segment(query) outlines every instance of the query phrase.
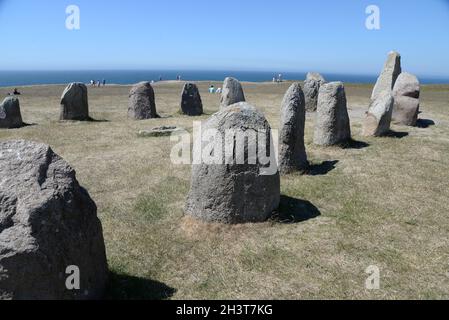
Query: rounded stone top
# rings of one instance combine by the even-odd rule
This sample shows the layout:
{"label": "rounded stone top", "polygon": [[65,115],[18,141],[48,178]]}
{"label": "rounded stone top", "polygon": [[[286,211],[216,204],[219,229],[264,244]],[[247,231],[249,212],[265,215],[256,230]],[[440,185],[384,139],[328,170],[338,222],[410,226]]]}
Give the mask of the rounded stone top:
{"label": "rounded stone top", "polygon": [[154,92],[151,83],[147,81],[143,81],[133,85],[133,86],[130,91],[130,96],[136,94],[148,94],[148,92]]}
{"label": "rounded stone top", "polygon": [[414,98],[419,98],[420,94],[420,84],[418,78],[414,75],[406,72],[402,72],[398,77],[393,90],[393,95],[396,96],[406,96]]}

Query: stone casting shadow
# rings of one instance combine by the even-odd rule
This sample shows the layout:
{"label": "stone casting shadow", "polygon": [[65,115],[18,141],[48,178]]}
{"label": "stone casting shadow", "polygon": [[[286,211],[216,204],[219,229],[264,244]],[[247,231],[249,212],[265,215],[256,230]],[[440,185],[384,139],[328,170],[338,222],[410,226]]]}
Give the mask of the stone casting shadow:
{"label": "stone casting shadow", "polygon": [[385,134],[385,137],[395,138],[400,139],[409,136],[409,133],[407,132],[399,132],[392,130],[389,131],[389,132]]}
{"label": "stone casting shadow", "polygon": [[109,280],[105,296],[105,300],[165,300],[171,297],[176,293],[176,289],[170,287],[160,282],[152,280],[111,272],[109,276]]}
{"label": "stone casting shadow", "polygon": [[307,175],[314,176],[325,175],[336,168],[336,165],[340,162],[337,160],[333,160],[335,161],[325,161],[320,164],[316,164],[310,165],[306,173]]}
{"label": "stone casting shadow", "polygon": [[291,224],[303,222],[312,219],[319,217],[321,213],[318,208],[308,201],[296,199],[291,197],[285,196],[281,196],[280,206],[276,214],[272,217],[275,222],[286,224]]}
{"label": "stone casting shadow", "polygon": [[341,144],[341,147],[345,149],[361,149],[366,148],[370,146],[371,145],[367,143],[362,141],[359,141],[351,139]]}
{"label": "stone casting shadow", "polygon": [[435,122],[433,120],[427,119],[418,119],[417,123],[417,127],[420,128],[427,128],[435,125]]}

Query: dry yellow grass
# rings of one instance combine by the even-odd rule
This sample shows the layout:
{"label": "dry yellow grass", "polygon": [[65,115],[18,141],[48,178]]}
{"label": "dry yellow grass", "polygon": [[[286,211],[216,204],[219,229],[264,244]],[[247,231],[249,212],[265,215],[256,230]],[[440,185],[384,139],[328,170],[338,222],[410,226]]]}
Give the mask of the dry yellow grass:
{"label": "dry yellow grass", "polygon": [[[104,122],[76,123],[58,123],[59,98],[64,86],[43,86],[22,88],[21,104],[24,121],[37,124],[16,130],[0,130],[0,139],[27,139],[47,143],[76,169],[78,179],[89,191],[98,206],[98,212],[103,224],[109,264],[113,274],[108,294],[108,298],[237,299],[348,299],[449,298],[449,86],[423,86],[421,118],[434,120],[435,124],[424,128],[393,127],[397,137],[365,138],[360,137],[362,116],[368,107],[371,85],[346,85],[354,138],[367,144],[360,143],[357,148],[319,148],[312,144],[314,115],[307,116],[306,147],[314,166],[312,174],[304,176],[294,175],[282,178],[281,217],[295,217],[293,223],[281,223],[279,218],[265,223],[234,226],[204,225],[183,217],[182,208],[189,188],[190,166],[174,166],[169,159],[172,144],[168,138],[137,138],[137,131],[161,125],[175,125],[191,129],[192,121],[208,117],[190,118],[178,114],[181,83],[161,83],[155,85],[158,110],[163,119],[136,122],[126,119],[128,86],[111,86],[104,88],[89,88],[91,116]],[[248,101],[264,111],[273,128],[277,128],[281,99],[289,84],[263,84],[245,83],[244,87]],[[377,264],[381,271],[381,289],[376,291],[365,290],[366,267]],[[218,110],[219,96],[206,94],[210,82],[199,84],[207,114],[211,114]],[[0,88],[1,97],[12,88]]]}

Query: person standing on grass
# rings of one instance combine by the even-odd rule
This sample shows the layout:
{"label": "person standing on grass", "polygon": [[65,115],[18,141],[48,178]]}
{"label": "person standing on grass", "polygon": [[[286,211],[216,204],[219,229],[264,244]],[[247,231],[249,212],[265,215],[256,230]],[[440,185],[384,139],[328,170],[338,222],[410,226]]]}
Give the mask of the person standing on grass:
{"label": "person standing on grass", "polygon": [[103,79],[103,87],[107,86],[106,85],[106,81],[107,80]]}

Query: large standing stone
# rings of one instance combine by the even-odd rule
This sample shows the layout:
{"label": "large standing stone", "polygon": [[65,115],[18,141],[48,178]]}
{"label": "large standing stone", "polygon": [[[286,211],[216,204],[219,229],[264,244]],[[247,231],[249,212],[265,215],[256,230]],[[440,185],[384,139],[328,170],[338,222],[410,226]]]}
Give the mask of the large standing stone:
{"label": "large standing stone", "polygon": [[317,108],[318,97],[320,86],[325,83],[325,79],[318,73],[308,73],[306,79],[304,83],[305,107],[306,111],[311,112],[315,112]]}
{"label": "large standing stone", "polygon": [[191,116],[198,116],[203,114],[203,106],[200,94],[198,88],[196,84],[190,83],[186,83],[183,88],[182,92],[181,103],[181,109],[182,113]]}
{"label": "large standing stone", "polygon": [[374,100],[386,93],[391,93],[394,87],[396,81],[401,72],[402,72],[401,67],[401,57],[399,53],[393,51],[389,53],[388,57],[383,70],[380,76],[377,81],[373,91],[371,99]]}
{"label": "large standing stone", "polygon": [[393,121],[396,123],[408,126],[416,126],[420,107],[420,84],[416,76],[403,72],[398,78],[393,91],[394,100]]}
{"label": "large standing stone", "polygon": [[7,97],[0,105],[0,128],[18,128],[24,125],[23,123],[21,115],[19,99],[15,97]]}
{"label": "large standing stone", "polygon": [[67,86],[62,95],[61,100],[61,105],[60,120],[73,120],[84,121],[89,120],[88,93],[86,85],[82,83],[72,83]]}
{"label": "large standing stone", "polygon": [[[71,299],[81,300],[101,298],[106,284],[108,271],[101,224],[96,213],[97,207],[87,192],[78,183],[75,176],[75,171],[46,145],[27,141],[9,141],[0,143],[0,299],[52,300]],[[70,276],[76,276],[79,269],[80,290],[68,290],[65,284],[77,284]]]}
{"label": "large standing stone", "polygon": [[279,168],[282,173],[289,173],[295,171],[304,171],[309,165],[304,143],[304,138],[305,116],[306,116],[304,95],[299,83],[293,83],[285,95],[282,103],[281,114],[280,134],[279,147]]}
{"label": "large standing stone", "polygon": [[150,82],[140,82],[132,87],[129,94],[128,117],[135,120],[143,120],[155,118],[159,118],[156,109],[155,97],[153,89]]}
{"label": "large standing stone", "polygon": [[[202,161],[193,162],[191,188],[185,208],[185,213],[206,222],[214,222],[234,224],[239,223],[264,221],[270,217],[273,211],[277,209],[280,201],[280,180],[274,147],[271,143],[272,139],[270,126],[262,113],[252,106],[246,103],[238,103],[215,114],[202,126],[202,136],[195,141],[194,148],[194,157],[203,154]],[[216,161],[208,159],[212,154]],[[210,136],[211,132],[217,132],[214,136]]]}
{"label": "large standing stone", "polygon": [[319,92],[319,94],[316,121],[314,137],[314,143],[318,145],[327,146],[340,144],[351,139],[351,135],[350,122],[347,109],[347,101],[344,86],[342,82],[332,82],[322,85]]}
{"label": "large standing stone", "polygon": [[377,99],[372,101],[363,124],[363,136],[382,136],[386,134],[390,131],[390,126],[392,117],[394,100],[391,93],[386,93],[382,96],[379,96]]}
{"label": "large standing stone", "polygon": [[228,77],[224,81],[221,98],[220,108],[222,109],[239,102],[245,102],[245,96],[241,84],[238,80],[234,78]]}

